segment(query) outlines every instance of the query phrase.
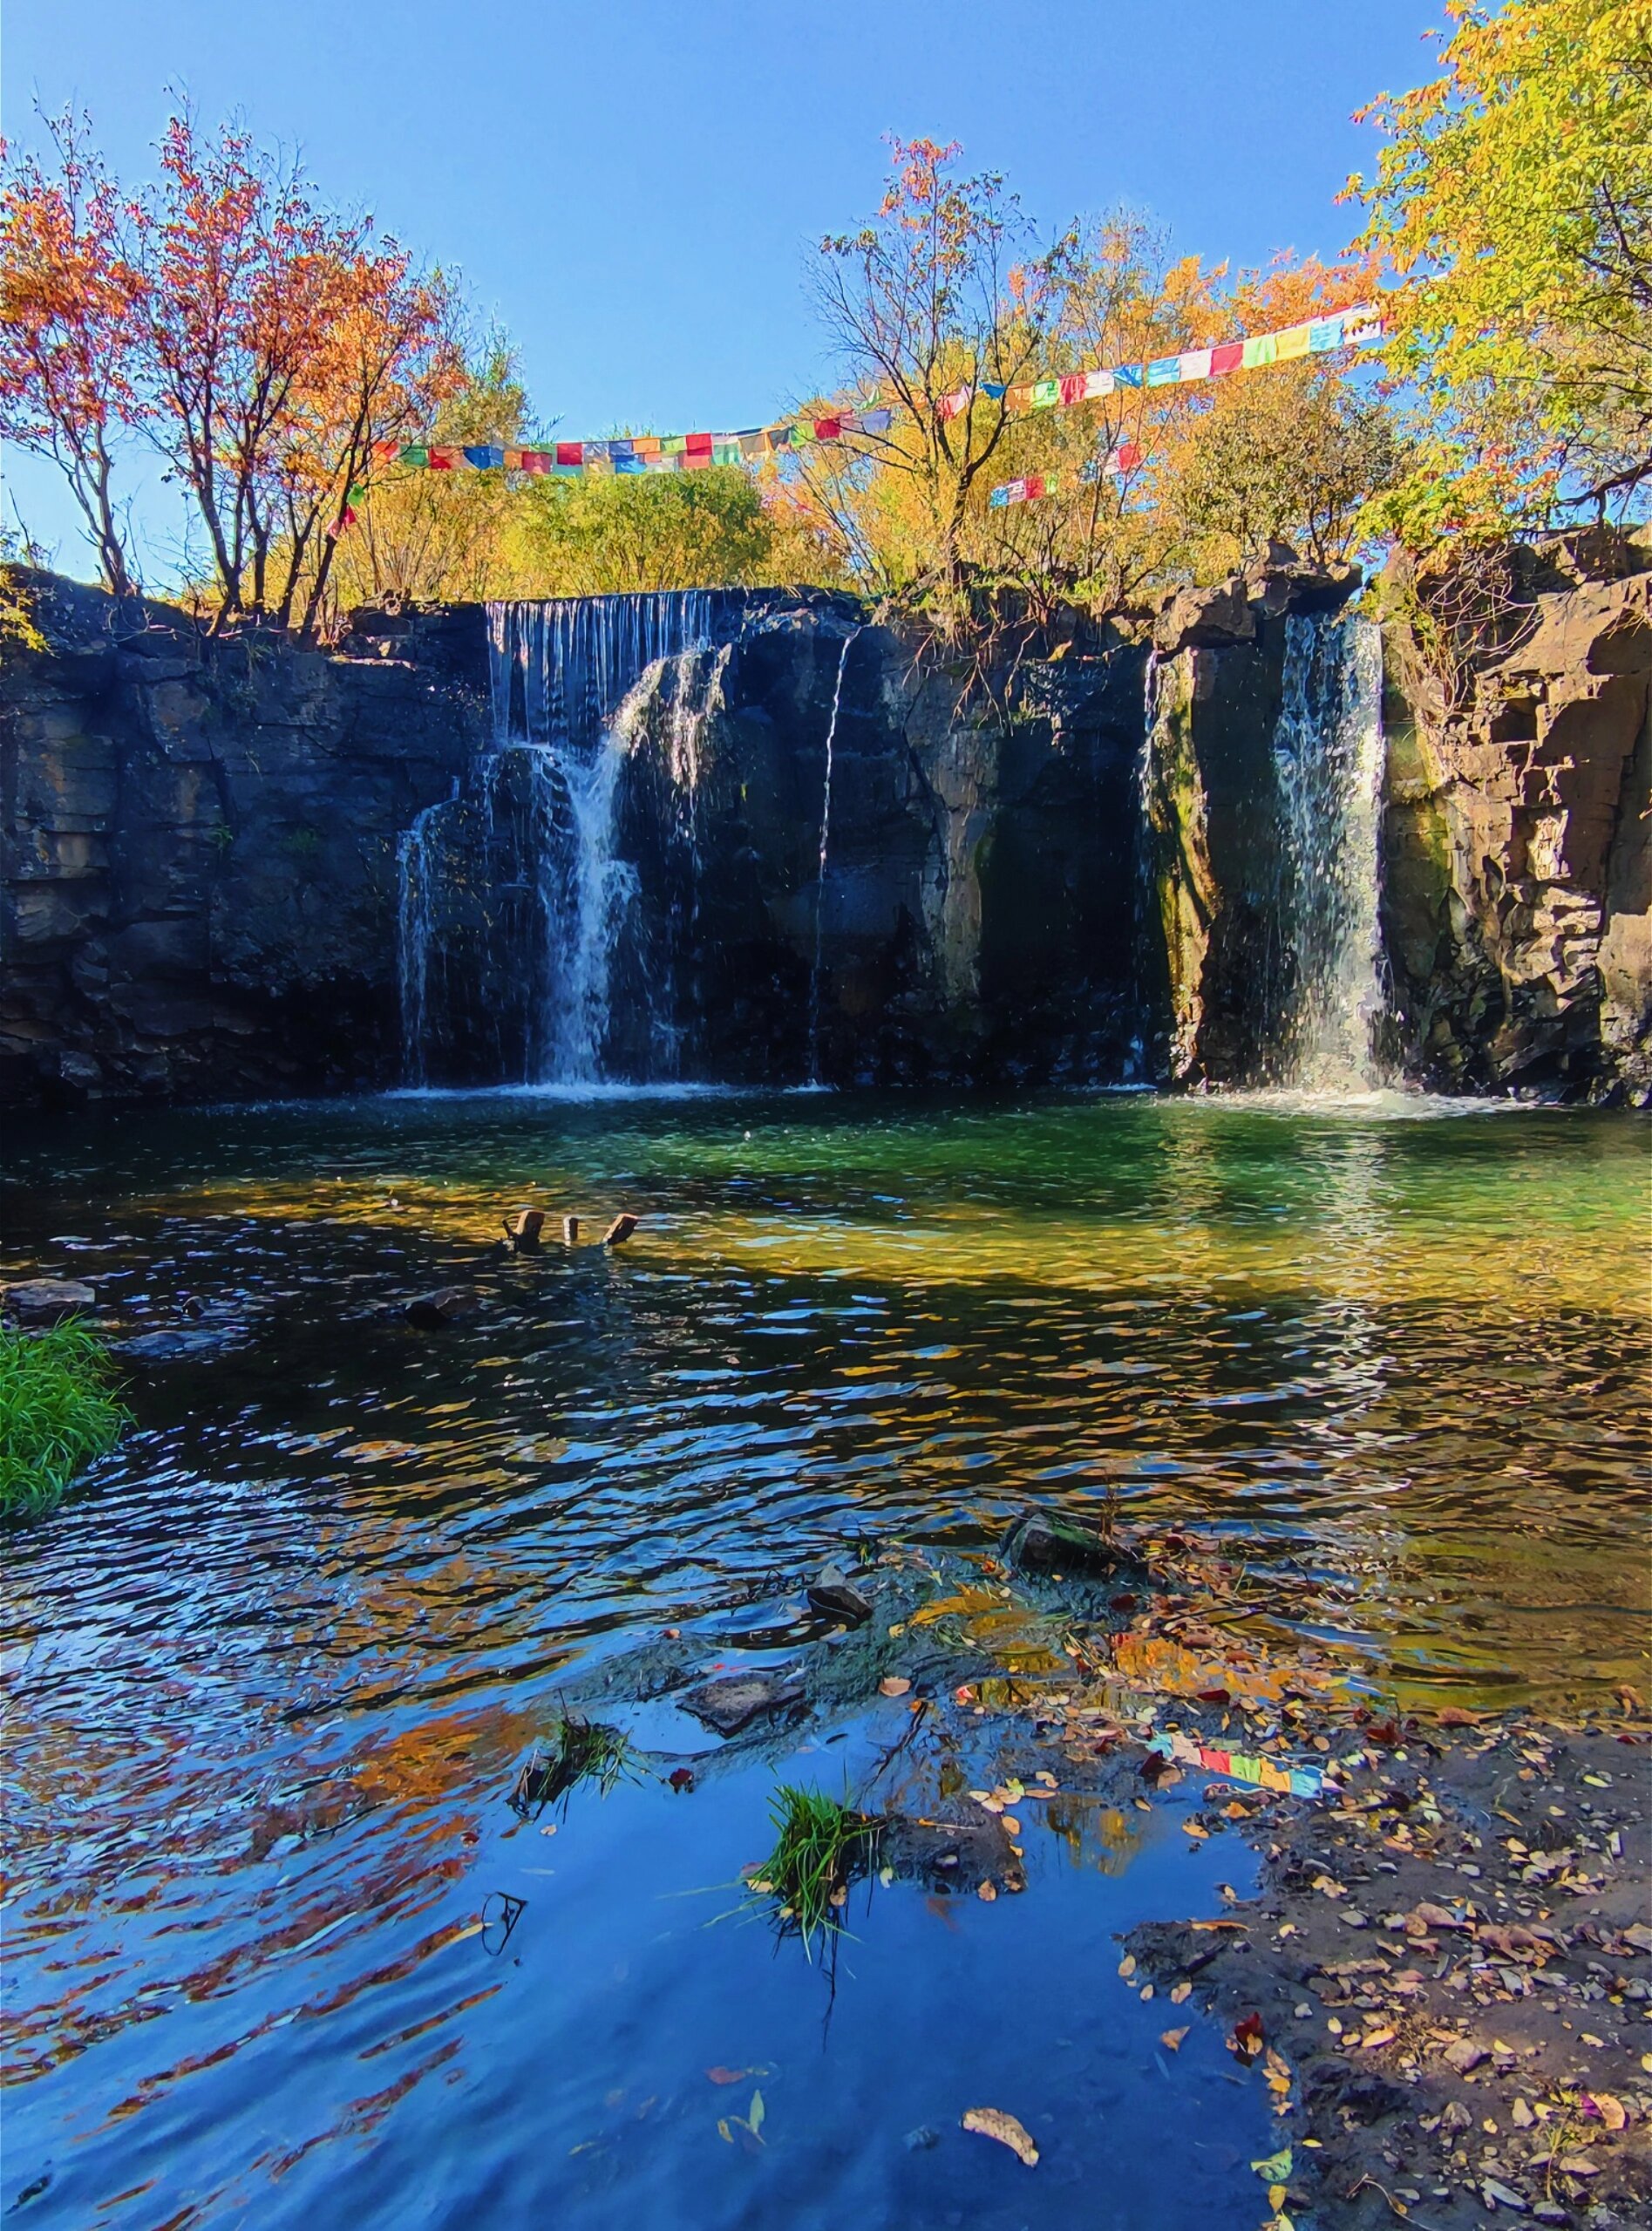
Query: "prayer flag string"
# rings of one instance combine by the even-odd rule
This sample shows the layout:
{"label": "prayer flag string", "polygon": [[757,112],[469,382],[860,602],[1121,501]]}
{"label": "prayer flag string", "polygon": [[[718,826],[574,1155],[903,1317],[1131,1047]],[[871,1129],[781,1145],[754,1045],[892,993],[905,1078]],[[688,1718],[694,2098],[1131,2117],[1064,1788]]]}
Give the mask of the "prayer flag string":
{"label": "prayer flag string", "polygon": [[[736,431],[556,442],[538,446],[492,444],[452,445],[384,440],[372,444],[373,465],[434,472],[504,470],[534,477],[570,477],[604,473],[628,475],[681,472],[743,464],[852,436],[887,437],[894,417],[891,406],[879,405]],[[1341,348],[1367,346],[1382,337],[1386,324],[1379,305],[1369,303],[1274,332],[1112,369],[1067,373],[1008,387],[984,380],[959,388],[935,405],[942,422],[965,414],[980,400],[1002,401],[1010,414],[1078,405],[1119,392],[1198,382]],[[1029,475],[996,486],[987,500],[994,509],[1039,500],[1057,487],[1058,475]],[[1123,442],[1081,473],[1083,479],[1132,472],[1143,459],[1139,445]],[[364,491],[352,487],[332,534],[351,523]]]}

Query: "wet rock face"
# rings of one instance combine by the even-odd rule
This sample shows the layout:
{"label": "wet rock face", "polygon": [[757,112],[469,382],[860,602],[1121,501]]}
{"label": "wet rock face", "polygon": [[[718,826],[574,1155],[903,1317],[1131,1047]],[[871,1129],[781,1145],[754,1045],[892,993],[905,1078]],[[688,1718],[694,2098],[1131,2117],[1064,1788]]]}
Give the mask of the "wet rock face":
{"label": "wet rock face", "polygon": [[445,797],[485,731],[486,647],[479,609],[418,616],[381,639],[357,636],[336,656],[255,637],[212,643],[168,607],[126,605],[47,575],[31,577],[50,654],[9,653],[0,679],[0,786],[3,826],[0,997],[0,1105],[72,1104],[91,1098],[198,1098],[309,1090],[394,1078],[398,1033],[396,961],[397,838],[419,807]]}
{"label": "wet rock face", "polygon": [[[1519,1088],[1645,1102],[1652,1093],[1652,569],[1626,574],[1621,564],[1593,568],[1611,575],[1536,594],[1511,647],[1479,665],[1454,707],[1390,669],[1384,927],[1402,1057],[1408,1072],[1443,1090]],[[1652,554],[1632,543],[1617,548],[1644,566]]]}

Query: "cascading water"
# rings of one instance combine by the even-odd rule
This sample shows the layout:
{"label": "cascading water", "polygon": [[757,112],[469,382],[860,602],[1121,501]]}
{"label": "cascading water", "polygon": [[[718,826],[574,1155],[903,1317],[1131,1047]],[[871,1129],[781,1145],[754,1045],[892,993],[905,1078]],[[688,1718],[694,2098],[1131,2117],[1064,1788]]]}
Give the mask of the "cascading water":
{"label": "cascading water", "polygon": [[449,799],[422,809],[398,840],[398,965],[404,1085],[416,1088],[425,1084],[425,1051],[432,892],[429,839],[432,818],[458,798],[459,786],[456,779]]}
{"label": "cascading water", "polygon": [[495,751],[528,753],[534,793],[532,873],[542,940],[538,1024],[529,1051],[533,1082],[591,1084],[605,1077],[615,954],[636,887],[636,870],[616,851],[616,803],[628,745],[622,714],[628,695],[653,665],[707,644],[712,625],[712,598],[704,591],[678,591],[488,606]]}
{"label": "cascading water", "polygon": [[819,1084],[819,1030],[825,901],[828,861],[835,739],[849,650],[860,629],[853,627],[842,640],[825,745],[825,766],[813,930],[813,949],[809,1001],[810,1085]]}
{"label": "cascading water", "polygon": [[1375,624],[1360,617],[1292,615],[1287,618],[1282,704],[1274,737],[1281,842],[1280,936],[1290,965],[1290,984],[1280,1027],[1278,1082],[1295,1090],[1329,1093],[1370,1092],[1383,1082],[1373,1050],[1373,1034],[1384,1004],[1379,910],[1383,759],[1381,636]]}

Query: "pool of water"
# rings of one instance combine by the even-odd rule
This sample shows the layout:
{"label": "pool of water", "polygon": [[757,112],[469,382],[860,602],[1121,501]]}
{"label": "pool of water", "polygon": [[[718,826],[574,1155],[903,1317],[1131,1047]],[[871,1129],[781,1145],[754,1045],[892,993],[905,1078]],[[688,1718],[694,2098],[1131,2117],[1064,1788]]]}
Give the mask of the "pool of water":
{"label": "pool of water", "polygon": [[[499,1094],[118,1118],[10,1139],[3,1269],[88,1275],[135,1329],[194,1323],[235,1343],[134,1377],[135,1431],[54,1515],[9,1539],[5,2200],[31,2224],[502,2223],[928,2226],[1259,2222],[1268,2103],[1198,2024],[1173,2058],[1157,2043],[1166,2016],[1118,1984],[1117,1932],[1149,1915],[1215,1909],[1241,1853],[1184,1849],[1173,1808],[1050,1807],[1027,1835],[1028,1893],[991,1904],[869,1888],[832,1977],[745,1910],[738,1870],[764,1853],[776,1777],[850,1789],[903,1726],[898,1701],[814,1719],[717,1771],[714,1738],[639,1718],[642,1740],[706,1753],[691,1794],[656,1779],[576,1797],[550,1837],[506,1799],[564,1683],[673,1627],[722,1666],[788,1655],[804,1575],[848,1544],[914,1543],[941,1561],[981,1552],[1030,1500],[1198,1524],[1263,1580],[1252,1630],[1302,1636],[1404,1700],[1556,1701],[1646,1678],[1647,1129],[1637,1118],[1380,1099],[1343,1105],[1116,1096],[998,1107],[793,1097]],[[588,1239],[623,1207],[643,1218],[630,1247],[503,1257],[498,1219],[524,1202],[583,1216]],[[486,1306],[441,1335],[415,1333],[393,1306],[409,1293],[475,1278]],[[956,2123],[982,2103],[1019,2113],[1045,2152],[1035,2173]],[[507,1934],[498,1893],[527,1901]]]}

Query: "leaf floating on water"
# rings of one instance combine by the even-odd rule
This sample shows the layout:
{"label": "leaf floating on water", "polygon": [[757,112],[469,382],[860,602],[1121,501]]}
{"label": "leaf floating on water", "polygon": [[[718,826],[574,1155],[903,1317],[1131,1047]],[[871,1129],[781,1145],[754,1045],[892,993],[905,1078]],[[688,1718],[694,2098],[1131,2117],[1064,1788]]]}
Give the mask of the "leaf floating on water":
{"label": "leaf floating on water", "polygon": [[729,2123],[726,2119],[719,2119],[717,2127],[719,2135],[726,2143],[732,2145],[734,2141]]}
{"label": "leaf floating on water", "polygon": [[1188,2033],[1188,2026],[1168,2029],[1160,2034],[1160,2043],[1173,2051],[1178,2051]]}
{"label": "leaf floating on water", "polygon": [[1292,2173],[1293,2159],[1292,2149],[1288,2145],[1266,2159],[1253,2160],[1249,2165],[1253,2171],[1271,2185],[1288,2180]]}
{"label": "leaf floating on water", "polygon": [[997,1895],[996,1888],[990,1880],[981,1881],[977,1888],[977,1895],[982,1901],[990,1902],[995,1901]]}
{"label": "leaf floating on water", "polygon": [[901,1676],[887,1676],[881,1679],[879,1684],[880,1693],[887,1697],[898,1697],[907,1694],[911,1689],[911,1680]]}
{"label": "leaf floating on water", "polygon": [[746,2119],[748,2127],[754,2137],[759,2136],[765,2114],[765,2104],[760,2090],[754,2092]]}
{"label": "leaf floating on water", "polygon": [[1015,2152],[1025,2166],[1035,2166],[1039,2160],[1038,2150],[1030,2135],[1016,2118],[1006,2112],[989,2107],[978,2107],[967,2110],[961,2119],[964,2130],[988,2136]]}
{"label": "leaf floating on water", "polygon": [[728,2085],[742,2082],[757,2074],[768,2072],[751,2068],[730,2068],[718,2064],[707,2069],[704,2073],[711,2082],[719,2085]]}

